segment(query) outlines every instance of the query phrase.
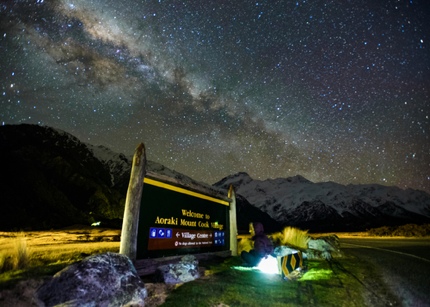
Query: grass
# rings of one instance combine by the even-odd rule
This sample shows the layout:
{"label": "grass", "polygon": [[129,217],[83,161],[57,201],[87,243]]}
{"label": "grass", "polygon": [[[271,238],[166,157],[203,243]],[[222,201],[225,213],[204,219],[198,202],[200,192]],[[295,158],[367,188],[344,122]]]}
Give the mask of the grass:
{"label": "grass", "polygon": [[240,265],[241,259],[234,257],[211,269],[218,272],[214,274],[185,284],[172,291],[162,306],[386,306],[395,303],[395,298],[386,295],[387,289],[374,279],[378,280],[378,274],[375,269],[353,258],[340,259],[332,262],[322,261],[308,261],[308,270],[300,279],[293,281],[285,281],[278,275],[269,275],[253,270],[239,270],[231,268]]}
{"label": "grass", "polygon": [[[283,280],[280,275],[268,275],[249,268],[241,270],[237,269],[242,263],[241,257],[230,257],[223,261],[200,263],[200,267],[206,269],[207,276],[169,290],[167,298],[162,306],[388,306],[397,306],[396,300],[382,282],[378,270],[359,259],[347,256],[333,259],[332,261],[306,261],[307,271],[301,278],[293,281]],[[105,241],[101,239],[118,236],[118,232],[93,229],[94,230],[78,230],[20,233],[21,234],[0,233],[0,254],[11,256],[12,249],[17,249],[15,263],[19,263],[18,258],[25,265],[2,271],[0,275],[0,289],[13,289],[18,281],[41,279],[54,274],[68,265],[80,260],[89,255],[108,251],[119,252],[119,241]],[[0,265],[5,266],[4,259]]]}
{"label": "grass", "polygon": [[119,252],[119,243],[82,243],[78,244],[68,244],[60,248],[47,246],[43,248],[34,248],[29,255],[28,261],[25,266],[2,272],[0,275],[0,288],[5,285],[14,283],[22,279],[44,277],[48,275],[52,275],[63,268],[84,258],[92,254],[104,253],[109,251],[114,252]]}

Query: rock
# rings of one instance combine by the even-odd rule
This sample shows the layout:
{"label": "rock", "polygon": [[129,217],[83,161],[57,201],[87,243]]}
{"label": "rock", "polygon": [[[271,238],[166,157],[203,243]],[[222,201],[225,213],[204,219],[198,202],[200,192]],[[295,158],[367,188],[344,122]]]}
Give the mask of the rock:
{"label": "rock", "polygon": [[322,253],[322,252],[312,249],[307,249],[303,254],[304,259],[313,260],[323,260],[326,258],[323,258]]}
{"label": "rock", "polygon": [[296,249],[294,249],[284,245],[280,245],[282,246],[277,246],[274,250],[274,255],[278,257],[282,257],[291,254],[296,253],[299,251]]}
{"label": "rock", "polygon": [[308,249],[305,253],[306,259],[322,259],[331,260],[334,255],[338,256],[341,255],[339,239],[336,235],[332,235],[328,236],[320,237],[317,239],[313,239],[309,240],[308,245]]}
{"label": "rock", "polygon": [[160,280],[167,284],[175,284],[188,282],[196,279],[200,277],[200,274],[198,268],[198,261],[193,255],[187,255],[182,257],[179,263],[163,265],[157,268],[156,273],[155,273],[158,280]]}
{"label": "rock", "polygon": [[47,306],[61,305],[70,306],[144,306],[144,299],[148,295],[144,285],[130,259],[123,255],[108,252],[103,254],[94,255],[87,258],[78,263],[73,264],[67,267],[53,276],[53,278],[44,283],[37,291],[37,298]]}

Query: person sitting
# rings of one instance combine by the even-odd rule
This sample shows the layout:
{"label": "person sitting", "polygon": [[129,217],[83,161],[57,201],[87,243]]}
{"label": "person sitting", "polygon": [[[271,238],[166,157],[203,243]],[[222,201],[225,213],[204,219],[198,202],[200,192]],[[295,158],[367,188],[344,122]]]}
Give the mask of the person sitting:
{"label": "person sitting", "polygon": [[254,242],[254,248],[249,251],[242,251],[241,256],[246,263],[251,266],[257,266],[260,261],[264,258],[273,253],[273,245],[271,241],[264,232],[264,228],[262,224],[258,222],[253,222],[255,223],[250,223],[250,231],[253,236],[252,239]]}

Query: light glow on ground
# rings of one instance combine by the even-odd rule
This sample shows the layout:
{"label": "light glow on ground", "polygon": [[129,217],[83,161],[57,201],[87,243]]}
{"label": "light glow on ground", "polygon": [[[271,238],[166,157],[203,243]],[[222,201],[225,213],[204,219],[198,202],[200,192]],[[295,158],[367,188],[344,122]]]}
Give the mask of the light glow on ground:
{"label": "light glow on ground", "polygon": [[261,260],[257,267],[261,272],[268,274],[280,274],[278,266],[278,263],[277,258],[274,257],[269,255]]}
{"label": "light glow on ground", "polygon": [[333,273],[333,271],[332,270],[324,269],[311,269],[303,275],[300,279],[302,281],[311,280],[315,280],[330,279]]}

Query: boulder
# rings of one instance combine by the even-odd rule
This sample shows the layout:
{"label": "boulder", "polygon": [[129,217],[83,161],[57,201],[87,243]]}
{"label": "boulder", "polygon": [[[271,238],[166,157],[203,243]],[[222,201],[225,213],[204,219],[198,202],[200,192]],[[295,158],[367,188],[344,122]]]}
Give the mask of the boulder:
{"label": "boulder", "polygon": [[123,255],[108,252],[103,254],[94,255],[86,258],[80,262],[71,265],[56,274],[39,288],[36,294],[39,300],[47,306],[63,305],[64,306],[144,306],[144,299],[148,295],[144,285],[130,259]]}
{"label": "boulder", "polygon": [[341,256],[341,253],[339,239],[336,235],[330,235],[328,236],[322,236],[317,239],[313,239],[309,240],[308,245],[308,249],[305,253],[305,257],[308,259],[320,259],[331,260],[335,256]]}
{"label": "boulder", "polygon": [[173,263],[165,265],[158,267],[155,274],[157,279],[167,284],[176,284],[188,282],[196,279],[200,277],[198,266],[198,261],[193,255],[187,255],[182,257],[179,263]]}

